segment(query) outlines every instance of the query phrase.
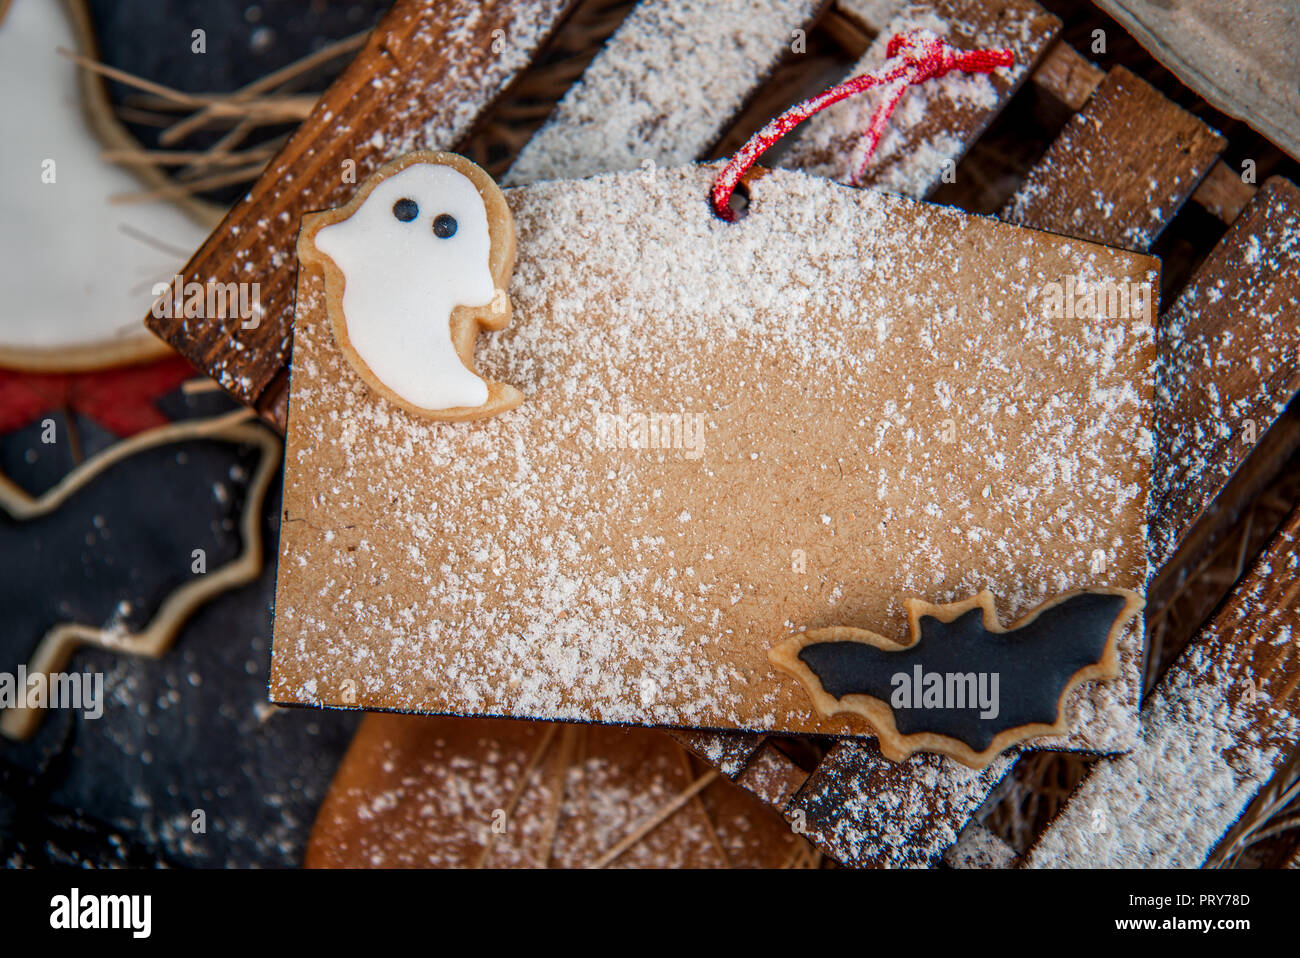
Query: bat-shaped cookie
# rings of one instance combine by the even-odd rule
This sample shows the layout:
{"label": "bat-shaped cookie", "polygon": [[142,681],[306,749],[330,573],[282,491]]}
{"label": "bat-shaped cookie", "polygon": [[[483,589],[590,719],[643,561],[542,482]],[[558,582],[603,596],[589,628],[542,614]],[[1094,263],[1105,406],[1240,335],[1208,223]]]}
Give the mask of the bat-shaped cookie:
{"label": "bat-shaped cookie", "polygon": [[849,711],[866,719],[876,731],[883,755],[900,762],[916,751],[942,752],[973,768],[982,768],[1007,747],[1029,738],[1066,733],[1063,700],[1074,687],[1088,680],[1115,678],[1119,672],[1116,640],[1145,604],[1138,594],[1123,588],[1076,589],[1053,597],[1005,629],[999,622],[992,593],[986,591],[957,603],[934,605],[918,599],[907,599],[911,641],[904,644],[860,628],[830,627],[800,633],[768,651],[771,664],[803,682],[819,712],[828,716]]}

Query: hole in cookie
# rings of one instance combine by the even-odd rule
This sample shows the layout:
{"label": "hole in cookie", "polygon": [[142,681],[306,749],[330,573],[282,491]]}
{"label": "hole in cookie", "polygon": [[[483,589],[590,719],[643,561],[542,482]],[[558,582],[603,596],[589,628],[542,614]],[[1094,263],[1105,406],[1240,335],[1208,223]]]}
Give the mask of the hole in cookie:
{"label": "hole in cookie", "polygon": [[737,222],[747,216],[750,204],[750,193],[746,184],[740,183],[735,188],[729,199],[728,205],[733,215],[732,223]]}

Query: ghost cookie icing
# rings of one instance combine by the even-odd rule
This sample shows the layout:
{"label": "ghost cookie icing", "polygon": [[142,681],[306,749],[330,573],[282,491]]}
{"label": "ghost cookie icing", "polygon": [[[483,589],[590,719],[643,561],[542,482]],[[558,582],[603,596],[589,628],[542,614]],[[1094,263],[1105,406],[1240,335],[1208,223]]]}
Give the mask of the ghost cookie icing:
{"label": "ghost cookie icing", "polygon": [[502,330],[512,315],[506,289],[514,263],[515,237],[511,213],[499,188],[482,169],[459,155],[424,151],[405,155],[376,171],[344,207],[304,217],[298,248],[302,264],[323,270],[328,314],[333,335],[348,362],[371,389],[411,413],[430,419],[457,421],[486,418],[516,407],[524,396],[514,387],[484,379],[474,368],[474,348],[479,330]]}

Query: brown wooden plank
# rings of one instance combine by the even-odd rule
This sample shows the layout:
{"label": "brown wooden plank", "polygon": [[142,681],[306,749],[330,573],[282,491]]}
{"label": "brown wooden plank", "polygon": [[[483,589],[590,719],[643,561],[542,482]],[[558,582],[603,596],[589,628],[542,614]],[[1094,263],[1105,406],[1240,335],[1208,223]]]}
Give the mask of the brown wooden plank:
{"label": "brown wooden plank", "polygon": [[[906,154],[942,133],[961,145],[942,154],[924,154],[935,161],[922,176],[925,185],[902,190],[918,196],[939,184],[945,157],[955,163],[1006,103],[1059,30],[1060,21],[1031,0],[939,0],[933,3],[914,4],[901,15],[895,15],[878,41],[879,49],[869,50],[849,76],[875,67],[883,56],[883,46],[888,36],[936,16],[952,24],[951,42],[958,46],[1007,44],[1016,49],[1018,65],[1010,77],[993,77],[991,87],[995,95],[993,104],[981,110],[969,101],[938,97],[921,122],[908,128],[907,136],[898,140],[900,148],[895,160],[885,162],[873,177],[874,183],[890,169],[899,170]],[[764,739],[719,732],[705,733],[691,747],[706,758],[711,752],[722,754],[733,763],[745,747],[756,749]],[[834,147],[812,148],[808,136],[796,139],[782,166],[806,168],[833,157],[840,165],[829,174],[845,179],[848,173]],[[842,4],[843,11],[860,22],[874,11],[856,4]],[[892,786],[893,779],[907,771],[881,771],[881,786]],[[876,12],[888,8],[876,4]]]}
{"label": "brown wooden plank", "polygon": [[1032,81],[1037,88],[1053,97],[1070,111],[1076,112],[1082,109],[1105,77],[1105,72],[1082,56],[1069,44],[1062,40],[1054,43],[1032,75]]}
{"label": "brown wooden plank", "polygon": [[1063,811],[1025,856],[1028,867],[1199,867],[1259,789],[1293,753],[1300,738],[1300,508],[1296,509],[1209,627],[1200,633],[1151,695],[1143,711],[1143,739],[1133,753],[1100,762],[1070,798]]}
{"label": "brown wooden plank", "polygon": [[[919,198],[932,192],[1019,88],[1060,30],[1061,21],[1032,0],[933,0],[910,4],[892,19],[847,76],[877,69],[885,60],[887,42],[896,33],[947,24],[947,41],[957,48],[1008,47],[1016,53],[1016,65],[985,77],[954,74],[916,86],[905,93],[860,184]],[[845,100],[812,117],[793,135],[790,147],[780,165],[851,183],[857,167],[857,146],[878,98],[873,93]]]}
{"label": "brown wooden plank", "polygon": [[1220,604],[1240,576],[1275,533],[1289,511],[1288,488],[1300,488],[1300,472],[1294,484],[1286,479],[1300,461],[1300,403],[1295,402],[1276,420],[1183,537],[1174,556],[1165,563],[1147,589],[1149,639],[1145,681],[1149,688],[1175,660]]}
{"label": "brown wooden plank", "polygon": [[1083,110],[1072,118],[1001,213],[1007,221],[1134,250],[1147,251],[1227,145],[1225,139],[1122,66],[1111,69]]}
{"label": "brown wooden plank", "polygon": [[808,779],[808,774],[769,739],[754,754],[735,781],[774,808],[782,810]]}
{"label": "brown wooden plank", "polygon": [[1223,222],[1230,224],[1237,218],[1256,192],[1256,186],[1243,180],[1242,175],[1224,162],[1220,161],[1215,163],[1193,194],[1192,199]]}
{"label": "brown wooden plank", "polygon": [[921,753],[900,764],[883,758],[874,743],[844,740],[835,745],[783,812],[793,828],[836,860],[853,867],[934,867],[990,792],[1012,766],[1016,752],[1003,754],[982,771],[974,771],[944,757]]}
{"label": "brown wooden plank", "polygon": [[859,31],[870,36],[878,34],[884,30],[890,22],[906,4],[907,0],[836,0],[833,11],[841,18],[854,24]]}
{"label": "brown wooden plank", "polygon": [[[186,281],[258,282],[262,314],[255,328],[245,329],[240,321],[146,318],[146,325],[243,403],[256,406],[285,368],[290,350],[296,266],[295,245],[301,214],[341,203],[369,173],[391,157],[418,148],[451,148],[468,133],[474,122],[517,72],[527,65],[570,6],[572,0],[448,0],[438,3],[398,0],[348,68],[339,76],[246,196],[235,206],[184,269]],[[283,431],[283,407],[274,391],[262,405]]]}
{"label": "brown wooden plank", "polygon": [[1198,270],[1193,279],[1162,319],[1160,362],[1157,373],[1155,428],[1156,438],[1151,510],[1150,555],[1156,568],[1163,566],[1300,388],[1300,315],[1295,304],[1300,298],[1300,188],[1281,177],[1269,179]]}

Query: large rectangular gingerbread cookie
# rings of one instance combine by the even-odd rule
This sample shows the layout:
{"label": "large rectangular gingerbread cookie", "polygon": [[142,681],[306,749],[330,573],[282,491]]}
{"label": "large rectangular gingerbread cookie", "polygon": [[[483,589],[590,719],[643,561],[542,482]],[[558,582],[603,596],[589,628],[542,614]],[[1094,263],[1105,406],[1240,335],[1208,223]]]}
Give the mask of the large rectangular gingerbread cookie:
{"label": "large rectangular gingerbread cookie", "polygon": [[[476,365],[484,376],[522,389],[523,405],[489,420],[439,424],[414,417],[372,392],[345,361],[330,332],[320,269],[304,267],[299,278],[271,691],[274,701],[425,712],[840,734],[870,734],[856,716],[817,717],[802,686],[770,667],[766,651],[798,629],[847,624],[903,639],[908,596],[938,603],[992,590],[1004,623],[1070,587],[1101,585],[1145,590],[1153,347],[1150,298],[1143,316],[1091,315],[1079,290],[1151,288],[1158,269],[1155,259],[779,170],[754,180],[749,215],[732,225],[715,218],[706,201],[714,169],[690,167],[545,183],[507,191],[519,237],[509,327],[480,339]],[[1110,750],[1128,748],[1135,730],[1141,622],[1121,638],[1121,678],[1076,689],[1071,699],[1072,735],[1055,744]]]}

